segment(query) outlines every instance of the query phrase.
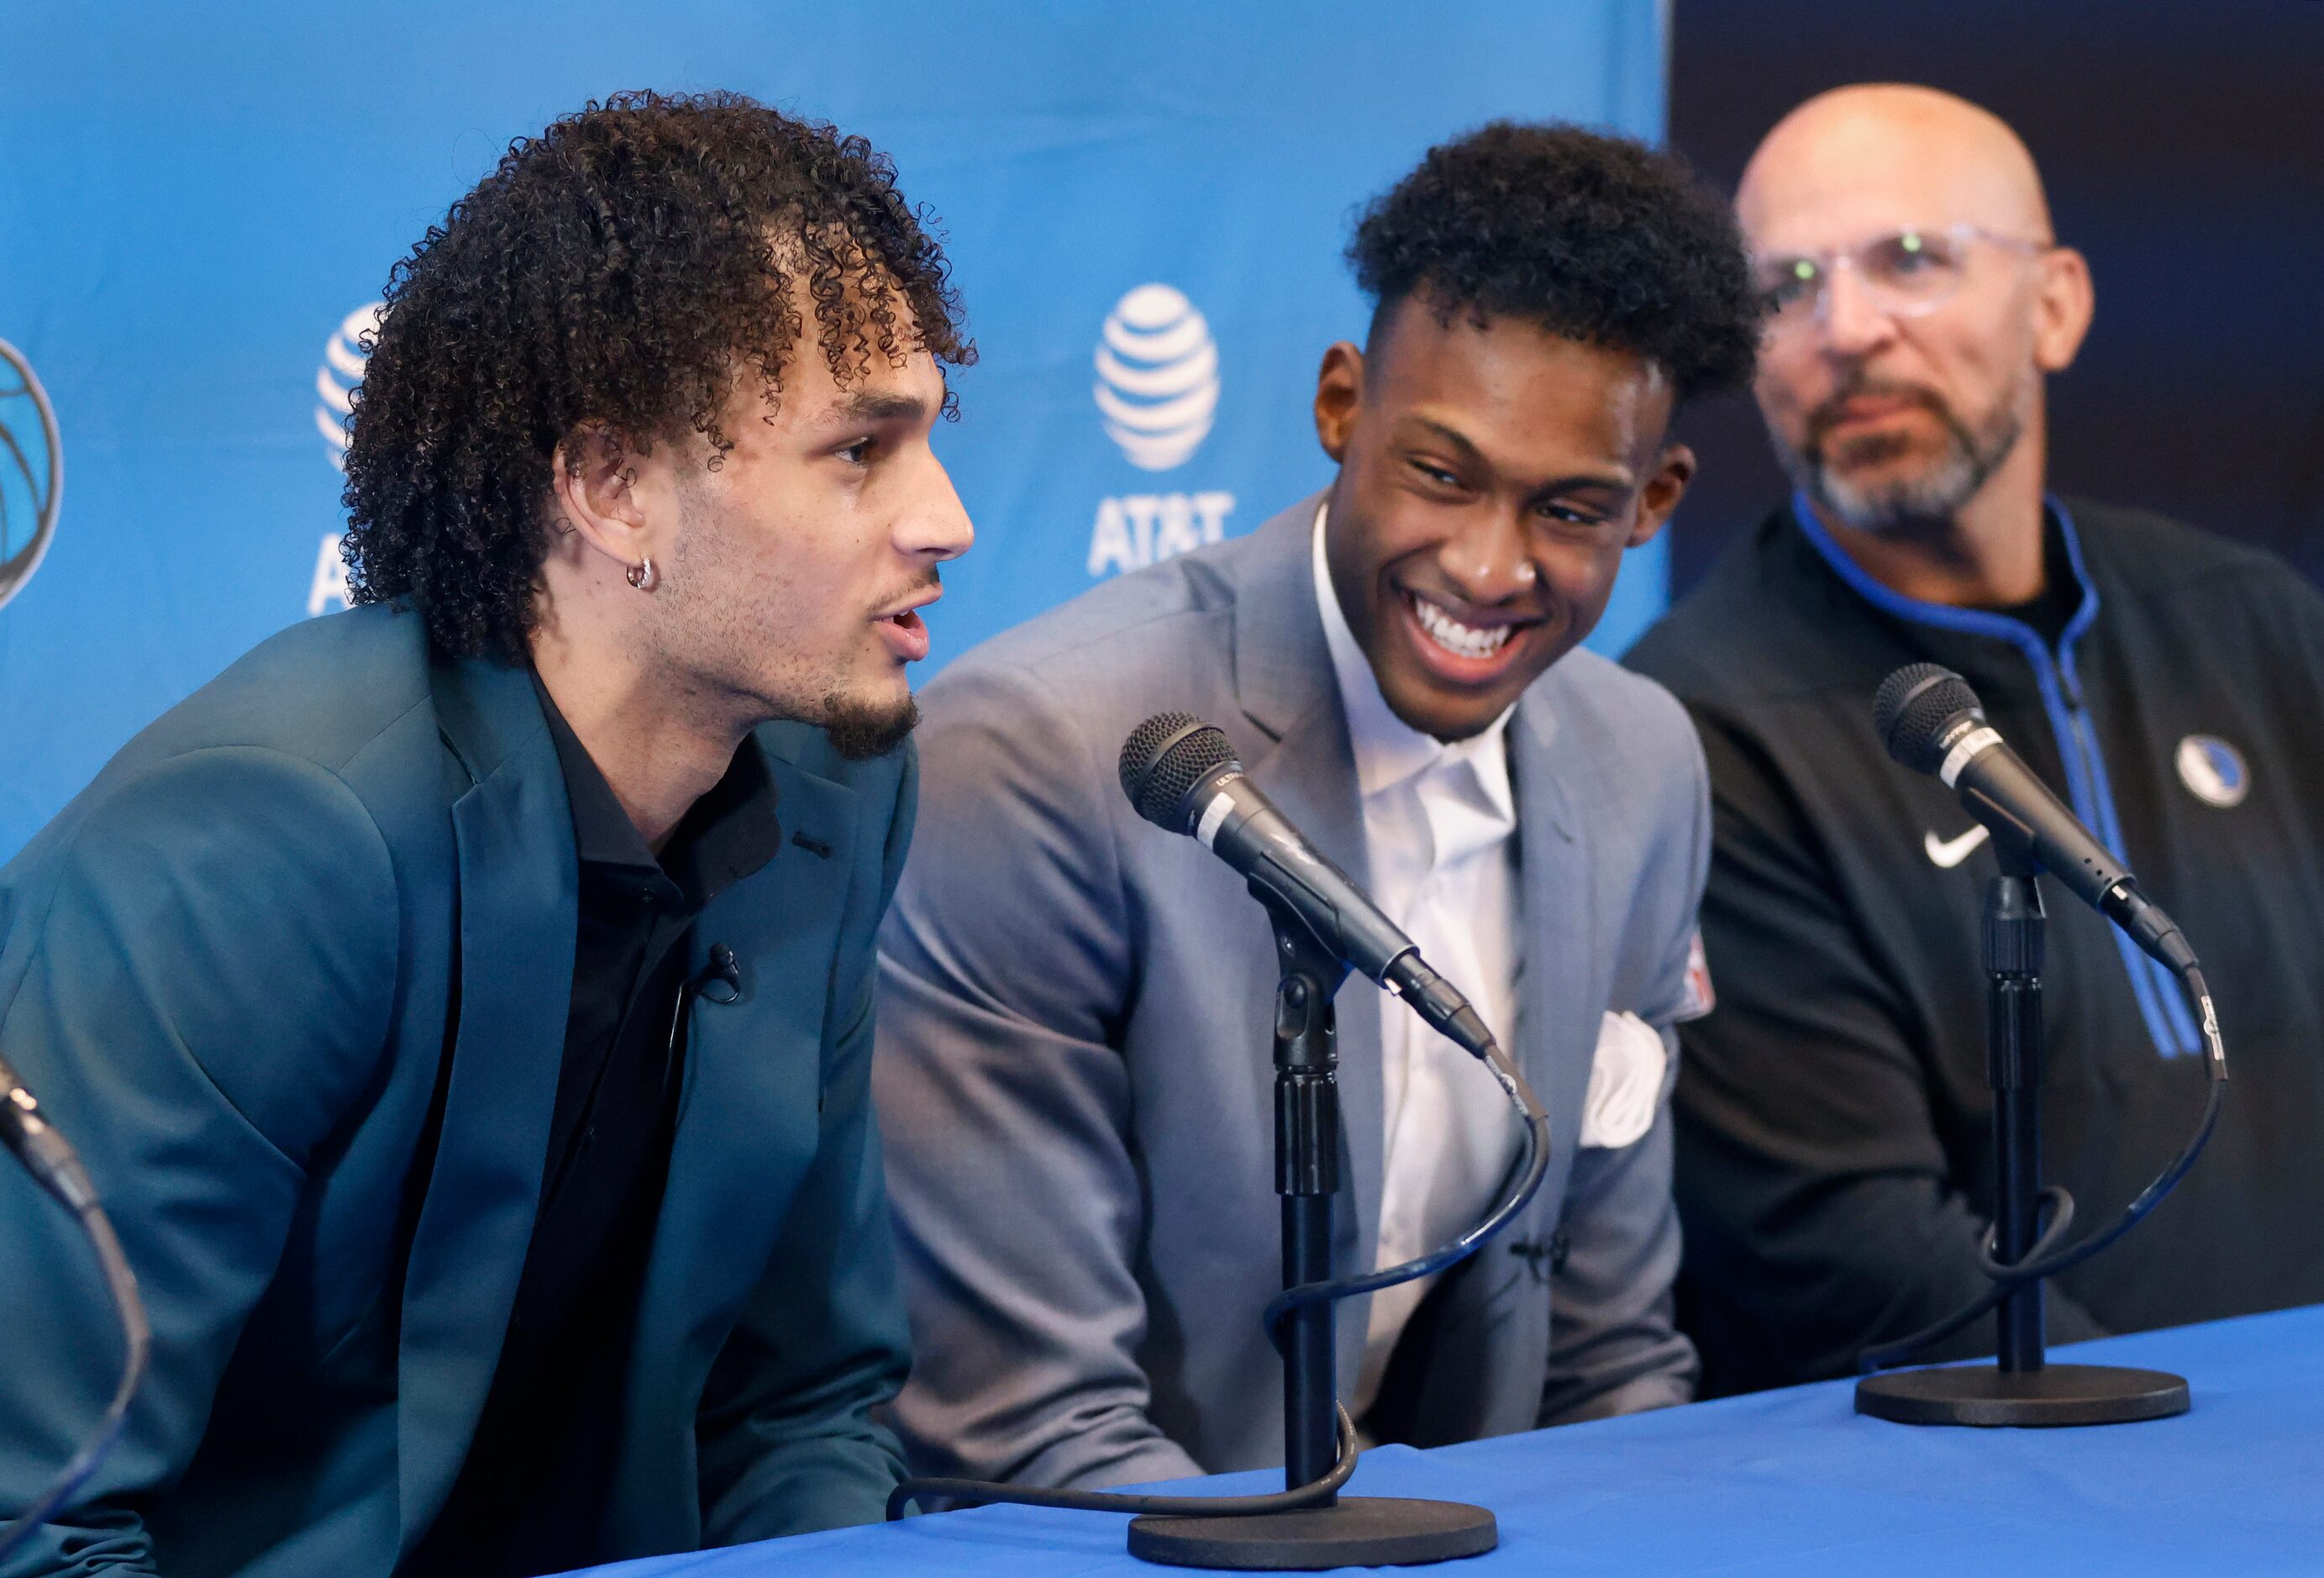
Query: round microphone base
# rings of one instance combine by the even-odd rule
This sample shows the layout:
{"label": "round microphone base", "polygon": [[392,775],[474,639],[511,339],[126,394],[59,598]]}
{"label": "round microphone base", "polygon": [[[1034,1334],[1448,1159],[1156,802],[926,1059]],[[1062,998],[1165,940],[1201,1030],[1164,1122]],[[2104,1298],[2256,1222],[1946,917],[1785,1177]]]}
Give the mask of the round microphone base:
{"label": "round microphone base", "polygon": [[1991,1364],[1902,1370],[1865,1377],[1856,1388],[1855,1407],[1858,1413],[1903,1424],[1987,1426],[2061,1426],[2138,1422],[2186,1413],[2190,1399],[2186,1380],[2175,1375],[2144,1369],[2053,1363],[2034,1370],[2005,1371]]}
{"label": "round microphone base", "polygon": [[1498,1546],[1498,1525],[1490,1510],[1456,1502],[1388,1498],[1344,1498],[1327,1507],[1250,1517],[1186,1517],[1148,1515],[1133,1519],[1128,1532],[1128,1553],[1144,1561],[1176,1566],[1237,1571],[1312,1571],[1341,1567],[1422,1564],[1483,1554]]}

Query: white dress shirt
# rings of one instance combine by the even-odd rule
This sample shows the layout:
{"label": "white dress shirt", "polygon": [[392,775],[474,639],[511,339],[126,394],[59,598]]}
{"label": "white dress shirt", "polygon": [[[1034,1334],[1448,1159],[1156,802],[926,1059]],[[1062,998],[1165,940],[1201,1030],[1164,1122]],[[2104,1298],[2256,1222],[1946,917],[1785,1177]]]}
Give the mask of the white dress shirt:
{"label": "white dress shirt", "polygon": [[[1318,604],[1354,749],[1372,896],[1386,915],[1409,935],[1429,964],[1465,994],[1504,1047],[1517,1046],[1521,959],[1516,812],[1506,745],[1508,710],[1474,737],[1449,745],[1410,727],[1391,712],[1342,612],[1326,568],[1323,510],[1318,509],[1313,555]],[[1489,1208],[1523,1142],[1505,1094],[1487,1070],[1388,993],[1368,992],[1340,1000],[1343,1010],[1380,1013],[1384,1110],[1383,1178],[1375,1269],[1406,1260],[1467,1231]],[[1360,1420],[1376,1401],[1390,1353],[1430,1285],[1418,1279],[1371,1295],[1365,1352],[1350,1413]]]}

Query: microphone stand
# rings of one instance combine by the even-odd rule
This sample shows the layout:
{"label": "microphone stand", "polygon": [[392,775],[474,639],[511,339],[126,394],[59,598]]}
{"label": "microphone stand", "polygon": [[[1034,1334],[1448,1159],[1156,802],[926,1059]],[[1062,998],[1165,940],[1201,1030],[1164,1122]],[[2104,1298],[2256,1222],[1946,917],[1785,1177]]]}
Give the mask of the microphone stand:
{"label": "microphone stand", "polygon": [[[2045,1361],[2043,1287],[2039,1278],[2013,1282],[1999,1299],[1996,1362],[1887,1370],[1859,1380],[1854,1398],[1857,1412],[1899,1423],[1983,1426],[2068,1426],[2139,1421],[2182,1414],[2190,1405],[2185,1380],[2165,1372],[2113,1366],[2052,1365]],[[2042,984],[2047,920],[2034,879],[2040,867],[1996,839],[2002,871],[1987,889],[1984,925],[1987,996],[1988,1076],[1995,1101],[1992,1123],[1996,1180],[1992,1259],[2005,1269],[2026,1259],[2041,1238],[2040,1090],[2044,1056]]]}
{"label": "microphone stand", "polygon": [[[1276,1186],[1280,1201],[1284,1286],[1287,1288],[1330,1279],[1334,1201],[1342,1184],[1334,996],[1350,972],[1348,964],[1317,940],[1298,915],[1252,884],[1273,925],[1279,976],[1274,1023]],[[1238,1517],[1141,1516],[1130,1524],[1127,1546],[1132,1556],[1164,1564],[1241,1571],[1417,1564],[1481,1554],[1498,1545],[1497,1522],[1489,1509],[1460,1503],[1407,1499],[1336,1497],[1300,1510]],[[1327,1299],[1294,1308],[1273,1334],[1283,1359],[1286,1490],[1313,1484],[1333,1470],[1338,1454],[1334,1304]]]}

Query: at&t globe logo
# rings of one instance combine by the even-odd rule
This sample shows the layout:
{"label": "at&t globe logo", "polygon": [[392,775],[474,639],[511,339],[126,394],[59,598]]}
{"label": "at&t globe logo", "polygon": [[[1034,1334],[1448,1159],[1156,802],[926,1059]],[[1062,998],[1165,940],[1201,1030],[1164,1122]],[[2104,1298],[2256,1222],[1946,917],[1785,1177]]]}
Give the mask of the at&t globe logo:
{"label": "at&t globe logo", "polygon": [[[1098,377],[1093,392],[1105,433],[1135,467],[1152,472],[1170,471],[1189,462],[1213,429],[1221,393],[1218,349],[1206,319],[1182,291],[1168,284],[1149,281],[1128,291],[1105,318],[1093,360]],[[1093,523],[1086,567],[1091,577],[1132,570],[1222,540],[1235,498],[1222,490],[1131,494],[1101,499]]]}
{"label": "at&t globe logo", "polygon": [[364,338],[376,329],[383,307],[374,302],[348,314],[327,341],[315,383],[318,399],[313,420],[327,446],[327,457],[335,468],[344,469],[344,457],[349,443],[347,429],[353,390],[361,383],[369,353]]}
{"label": "at&t globe logo", "polygon": [[1094,359],[1099,379],[1093,392],[1107,433],[1133,465],[1148,471],[1169,471],[1189,460],[1212,429],[1220,393],[1217,351],[1205,318],[1181,291],[1165,283],[1147,283],[1126,293],[1105,319]]}
{"label": "at&t globe logo", "polygon": [[0,604],[5,604],[25,585],[44,557],[53,535],[61,497],[62,463],[60,430],[45,392],[24,357],[9,343],[0,339]]}

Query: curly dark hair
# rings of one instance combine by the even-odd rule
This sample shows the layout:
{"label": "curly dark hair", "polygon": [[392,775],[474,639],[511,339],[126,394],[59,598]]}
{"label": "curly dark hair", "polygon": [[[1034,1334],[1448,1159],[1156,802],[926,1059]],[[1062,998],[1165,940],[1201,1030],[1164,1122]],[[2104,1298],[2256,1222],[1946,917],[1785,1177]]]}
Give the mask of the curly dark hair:
{"label": "curly dark hair", "polygon": [[1739,386],[1750,377],[1764,308],[1751,285],[1745,248],[1728,206],[1674,157],[1632,141],[1573,127],[1496,122],[1429,151],[1420,166],[1362,212],[1347,254],[1360,288],[1375,300],[1374,335],[1398,304],[1417,292],[1446,324],[1464,309],[1480,324],[1497,315],[1529,320],[1563,337],[1630,352],[1663,368],[1681,401]]}
{"label": "curly dark hair", "polygon": [[974,360],[931,222],[896,190],[894,165],[863,140],[726,93],[679,97],[644,92],[614,96],[512,143],[498,165],[394,266],[352,418],[344,500],[351,522],[343,544],[352,602],[402,601],[418,609],[436,646],[449,654],[525,658],[550,525],[544,513],[556,448],[582,423],[594,423],[632,453],[694,432],[708,442],[714,469],[733,444],[718,420],[738,377],[755,370],[771,410],[803,325],[791,290],[803,278],[825,360],[843,383],[862,374],[876,354],[896,364],[918,347],[955,366]]}

